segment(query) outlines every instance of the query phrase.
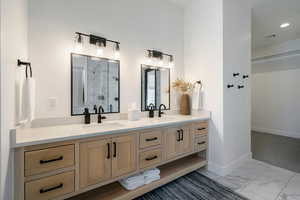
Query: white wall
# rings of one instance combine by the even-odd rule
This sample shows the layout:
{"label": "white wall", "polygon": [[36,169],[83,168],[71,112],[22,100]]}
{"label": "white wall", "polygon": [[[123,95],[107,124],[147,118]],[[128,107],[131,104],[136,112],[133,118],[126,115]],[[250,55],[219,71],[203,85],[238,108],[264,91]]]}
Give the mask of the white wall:
{"label": "white wall", "polygon": [[[36,118],[64,117],[70,116],[70,52],[73,48],[74,34],[77,31],[102,35],[110,39],[121,41],[121,112],[126,112],[128,104],[134,102],[140,103],[140,66],[145,59],[145,50],[154,48],[175,55],[176,66],[171,75],[172,80],[178,77],[183,77],[183,10],[167,1],[155,0],[150,1],[144,0],[132,0],[128,1],[120,0],[91,0],[87,1],[77,0],[72,0],[72,4],[67,0],[29,0],[29,54],[30,60],[33,64],[34,76],[37,82],[37,109]],[[49,110],[48,105],[48,99],[53,97],[57,99],[57,107],[53,110]],[[172,108],[175,108],[175,101],[172,97]]]}
{"label": "white wall", "polygon": [[13,199],[12,186],[13,179],[12,170],[12,159],[10,149],[10,144],[9,129],[14,127],[15,121],[15,79],[19,76],[20,70],[17,70],[17,60],[18,58],[26,60],[27,56],[27,0],[1,0],[1,73],[1,125],[1,177],[1,187],[0,189],[1,193],[0,200],[9,200]]}
{"label": "white wall", "polygon": [[[300,82],[299,76],[300,76],[300,55],[294,55],[294,56],[279,58],[281,59],[276,58],[266,61],[257,62],[252,65],[252,73],[253,71],[252,80],[253,84],[252,93],[252,130],[297,138],[300,138],[300,126],[299,122],[300,116],[300,92],[299,88]],[[300,46],[299,40],[292,40],[279,45],[267,47],[260,49],[256,49],[253,53],[259,57],[269,55],[278,54],[290,51],[299,50]]]}
{"label": "white wall", "polygon": [[185,13],[185,77],[189,80],[202,80],[204,84],[204,109],[212,111],[212,120],[210,133],[209,164],[209,169],[219,174],[224,175],[250,155],[250,81],[243,83],[246,86],[244,90],[233,89],[229,90],[226,88],[227,84],[233,82],[232,72],[238,72],[245,74],[250,74],[250,43],[251,39],[250,26],[250,4],[236,0],[228,0],[224,1],[216,0],[209,1],[201,0],[193,0]]}
{"label": "white wall", "polygon": [[[224,113],[223,117],[224,121],[224,159],[225,169],[230,169],[231,165],[235,165],[238,161],[251,156],[250,142],[251,118],[251,79],[242,80],[241,75],[251,75],[251,14],[250,3],[249,1],[231,0],[224,0],[223,15],[223,46],[223,73],[224,81],[223,79],[224,95]],[[232,89],[227,88],[228,83],[237,85],[238,84],[243,85],[246,87],[240,90],[236,88]],[[233,78],[233,72],[237,72],[241,74],[239,78]]]}
{"label": "white wall", "polygon": [[202,80],[204,92],[203,104],[203,108],[212,112],[212,121],[210,129],[210,139],[209,160],[216,165],[222,165],[223,161],[223,111],[223,50],[223,32],[222,1],[216,0],[209,1],[203,0],[193,0],[189,6],[185,9],[185,33],[184,37],[185,47],[184,45],[185,76],[186,80],[193,81]]}

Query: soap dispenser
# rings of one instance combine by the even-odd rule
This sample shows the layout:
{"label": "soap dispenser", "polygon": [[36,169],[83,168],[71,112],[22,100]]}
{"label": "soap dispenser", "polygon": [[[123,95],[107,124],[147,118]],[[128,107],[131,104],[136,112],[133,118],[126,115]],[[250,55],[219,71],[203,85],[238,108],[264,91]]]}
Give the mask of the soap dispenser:
{"label": "soap dispenser", "polygon": [[84,111],[84,113],[83,113],[85,117],[85,124],[90,124],[91,122],[91,114],[89,112],[89,108],[85,108]]}
{"label": "soap dispenser", "polygon": [[149,112],[149,118],[154,118],[154,115],[155,105],[151,103],[150,105],[149,103],[149,107],[148,105],[147,109]]}

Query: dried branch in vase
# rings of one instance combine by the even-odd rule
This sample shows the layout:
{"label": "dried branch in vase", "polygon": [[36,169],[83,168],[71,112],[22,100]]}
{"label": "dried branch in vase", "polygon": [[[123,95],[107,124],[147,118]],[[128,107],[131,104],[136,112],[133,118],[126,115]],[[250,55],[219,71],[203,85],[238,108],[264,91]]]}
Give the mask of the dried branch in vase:
{"label": "dried branch in vase", "polygon": [[183,94],[187,93],[191,93],[193,90],[195,86],[193,83],[189,82],[187,82],[181,79],[178,79],[172,83],[172,87],[178,92],[182,93]]}

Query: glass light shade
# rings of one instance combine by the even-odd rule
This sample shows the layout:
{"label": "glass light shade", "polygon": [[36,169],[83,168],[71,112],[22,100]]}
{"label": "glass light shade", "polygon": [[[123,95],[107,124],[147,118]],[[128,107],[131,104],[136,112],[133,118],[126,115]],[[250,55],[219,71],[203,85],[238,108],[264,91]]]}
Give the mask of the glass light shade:
{"label": "glass light shade", "polygon": [[97,42],[96,45],[96,55],[99,56],[103,56],[104,52],[104,49],[101,43],[99,42]]}

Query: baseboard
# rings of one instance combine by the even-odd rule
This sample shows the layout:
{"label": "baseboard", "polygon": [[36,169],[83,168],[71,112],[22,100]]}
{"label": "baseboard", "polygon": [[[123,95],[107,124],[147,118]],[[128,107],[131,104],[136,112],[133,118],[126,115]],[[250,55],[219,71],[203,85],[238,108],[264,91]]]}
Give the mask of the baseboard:
{"label": "baseboard", "polygon": [[244,155],[235,160],[224,166],[221,166],[212,162],[209,161],[208,164],[208,171],[210,171],[220,176],[225,176],[229,174],[236,168],[237,168],[243,164],[244,162],[252,159],[252,152],[249,153]]}
{"label": "baseboard", "polygon": [[265,133],[267,133],[277,135],[289,137],[295,138],[299,139],[300,137],[300,132],[284,131],[286,130],[275,129],[265,128],[256,126],[252,126],[252,131],[260,132]]}

